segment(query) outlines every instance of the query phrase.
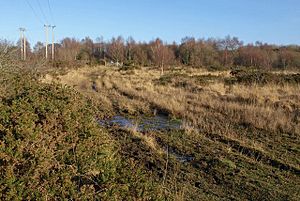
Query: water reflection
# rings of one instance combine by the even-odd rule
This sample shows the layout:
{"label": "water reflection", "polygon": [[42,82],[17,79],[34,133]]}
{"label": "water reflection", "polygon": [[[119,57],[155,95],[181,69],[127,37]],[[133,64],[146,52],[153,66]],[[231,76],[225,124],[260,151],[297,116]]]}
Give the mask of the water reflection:
{"label": "water reflection", "polygon": [[147,131],[156,131],[173,130],[177,130],[181,128],[181,121],[179,120],[175,120],[171,119],[167,116],[163,115],[157,115],[155,116],[140,116],[135,118],[120,116],[114,116],[113,118],[99,121],[100,125],[105,126],[112,126],[116,125],[125,128],[135,129],[140,132]]}

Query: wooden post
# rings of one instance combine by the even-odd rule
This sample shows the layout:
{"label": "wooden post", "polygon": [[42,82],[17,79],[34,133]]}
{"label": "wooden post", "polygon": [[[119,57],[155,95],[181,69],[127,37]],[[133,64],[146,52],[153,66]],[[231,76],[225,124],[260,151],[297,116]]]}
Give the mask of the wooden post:
{"label": "wooden post", "polygon": [[26,45],[24,41],[24,33],[25,29],[23,28],[19,28],[20,32],[20,42],[21,56],[21,60],[25,60],[26,58],[23,56],[27,53],[25,53],[26,46],[24,45]]}
{"label": "wooden post", "polygon": [[52,58],[53,62],[55,58],[55,54],[54,51],[55,51],[54,44],[54,28],[57,26],[52,26]]}
{"label": "wooden post", "polygon": [[20,27],[20,41],[21,55],[21,60],[23,60],[23,54],[24,56],[23,51],[23,33]]}
{"label": "wooden post", "polygon": [[26,59],[26,55],[27,57],[26,52],[26,37],[24,33],[24,40],[23,38],[24,42],[24,46],[23,44],[24,48],[24,62]]}
{"label": "wooden post", "polygon": [[48,58],[48,31],[49,25],[44,25],[45,29],[46,38],[45,47],[45,57],[47,61]]}

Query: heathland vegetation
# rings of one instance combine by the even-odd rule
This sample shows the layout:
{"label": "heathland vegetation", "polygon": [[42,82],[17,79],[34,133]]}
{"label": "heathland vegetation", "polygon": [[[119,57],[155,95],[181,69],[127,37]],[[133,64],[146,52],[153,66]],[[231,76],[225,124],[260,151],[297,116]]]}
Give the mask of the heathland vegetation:
{"label": "heathland vegetation", "polygon": [[[29,61],[20,61],[17,47],[6,42],[1,42],[0,67],[0,200],[54,200],[58,199],[79,200],[285,200],[299,200],[300,196],[300,73],[300,46],[277,46],[260,43],[244,45],[236,38],[197,40],[190,38],[183,39],[181,44],[165,44],[159,39],[146,43],[136,42],[132,39],[125,40],[119,37],[107,42],[99,39],[96,43],[88,38],[81,41],[68,38],[56,45],[57,54],[55,62],[43,61],[43,46],[35,47],[33,52],[29,54]],[[172,122],[180,127],[168,127],[164,120]],[[152,127],[147,119],[157,119],[157,124]]]}

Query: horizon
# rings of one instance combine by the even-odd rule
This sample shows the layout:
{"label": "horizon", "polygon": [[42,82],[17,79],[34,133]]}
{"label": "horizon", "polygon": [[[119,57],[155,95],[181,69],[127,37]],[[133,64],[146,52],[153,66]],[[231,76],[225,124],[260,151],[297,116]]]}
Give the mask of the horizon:
{"label": "horizon", "polygon": [[[299,26],[300,22],[300,2],[294,0],[290,0],[283,2],[278,0],[274,1],[268,0],[247,2],[244,0],[235,0],[228,2],[225,0],[216,0],[212,2],[191,0],[183,2],[178,0],[172,1],[168,0],[161,2],[157,0],[149,1],[130,0],[125,2],[118,0],[107,2],[92,0],[85,2],[78,0],[73,1],[37,0],[14,0],[0,2],[0,6],[3,8],[0,17],[8,19],[0,21],[0,38],[8,40],[15,43],[19,38],[19,27],[27,28],[26,35],[32,47],[38,41],[44,42],[45,36],[43,24],[50,24],[58,26],[55,30],[56,39],[56,43],[67,37],[74,38],[81,40],[88,36],[95,41],[97,37],[103,37],[105,42],[114,37],[121,36],[125,39],[132,36],[136,41],[147,42],[159,38],[168,43],[176,42],[180,43],[182,38],[189,36],[196,39],[219,38],[223,38],[228,35],[237,37],[246,44],[260,42],[277,45],[300,45],[300,30]],[[48,39],[51,40],[51,34]]]}

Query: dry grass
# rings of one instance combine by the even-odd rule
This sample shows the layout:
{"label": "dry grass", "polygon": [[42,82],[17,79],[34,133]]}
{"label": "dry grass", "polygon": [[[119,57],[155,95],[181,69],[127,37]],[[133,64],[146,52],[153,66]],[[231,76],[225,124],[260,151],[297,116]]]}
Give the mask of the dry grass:
{"label": "dry grass", "polygon": [[[230,76],[229,72],[209,72],[199,69],[184,69],[178,68],[171,71],[166,71],[166,75],[172,77],[172,83],[167,82],[161,83],[162,77],[159,70],[143,68],[139,70],[121,71],[117,68],[99,66],[92,68],[83,68],[58,77],[57,81],[67,85],[73,86],[84,94],[99,102],[101,108],[106,110],[105,115],[112,115],[116,113],[122,113],[128,115],[151,114],[158,112],[162,112],[183,120],[182,128],[184,132],[184,140],[174,137],[174,146],[179,149],[185,146],[181,144],[189,143],[184,149],[187,153],[195,153],[197,149],[192,147],[190,143],[200,143],[211,144],[214,148],[207,145],[208,154],[215,154],[222,150],[222,157],[217,156],[217,160],[233,169],[237,168],[236,164],[242,161],[260,166],[259,160],[255,157],[249,158],[249,152],[253,152],[260,158],[276,160],[288,167],[300,168],[299,162],[300,124],[300,85],[258,85],[248,86],[237,84],[229,86],[224,84],[223,78]],[[162,156],[165,152],[157,141],[157,134],[142,134],[132,127],[129,132],[136,138],[140,139],[144,145],[150,148],[155,155]],[[186,195],[186,190],[169,191],[179,200],[183,200]],[[214,80],[206,80],[211,76],[216,76]],[[48,76],[45,81],[54,80]],[[235,161],[234,157],[239,158],[239,162]],[[232,156],[231,160],[227,159]],[[164,138],[163,134],[160,138]]]}
{"label": "dry grass", "polygon": [[[223,135],[230,135],[235,136],[236,131],[230,129],[225,129],[227,124],[232,126],[236,124],[246,125],[250,125],[258,129],[263,129],[271,133],[279,132],[292,133],[299,137],[300,133],[300,125],[297,118],[300,103],[299,86],[291,85],[280,86],[275,85],[259,86],[252,86],[236,85],[229,87],[218,81],[209,84],[201,87],[201,91],[193,92],[190,86],[180,87],[176,87],[168,85],[161,85],[153,82],[161,77],[160,72],[156,70],[145,69],[130,71],[120,71],[116,68],[99,67],[85,68],[71,72],[66,75],[59,77],[62,83],[77,87],[80,90],[85,92],[92,91],[91,83],[94,81],[98,92],[96,97],[106,102],[111,108],[113,104],[120,110],[133,114],[135,111],[149,113],[154,108],[168,113],[179,118],[185,119],[192,126],[210,132],[219,130]],[[181,71],[184,73],[191,73],[191,75],[205,75],[209,73],[202,70],[190,69]],[[216,75],[221,75],[228,76],[228,72],[215,72]],[[243,136],[239,136],[241,141],[248,141]],[[112,104],[109,104],[109,99]]]}
{"label": "dry grass", "polygon": [[[149,113],[151,108],[155,108],[169,113],[177,117],[182,118],[196,126],[202,125],[208,115],[218,116],[235,123],[251,124],[255,127],[274,132],[278,130],[299,135],[298,111],[300,106],[300,95],[298,95],[300,87],[288,85],[282,86],[277,85],[257,86],[253,86],[235,85],[230,87],[226,86],[221,82],[215,82],[201,88],[198,92],[193,92],[189,86],[183,88],[157,84],[153,81],[160,78],[160,72],[155,70],[149,70],[145,69],[130,71],[120,71],[116,68],[99,67],[83,68],[69,73],[58,78],[62,84],[66,84],[70,86],[74,86],[84,93],[93,93],[95,98],[99,99],[112,109],[114,105],[119,107],[118,109],[132,114],[136,111]],[[205,75],[209,73],[202,70],[191,69],[187,70],[181,70],[185,73],[190,71],[191,75]],[[228,72],[215,72],[216,75],[228,76]],[[51,80],[49,76],[44,79],[47,81]]]}

